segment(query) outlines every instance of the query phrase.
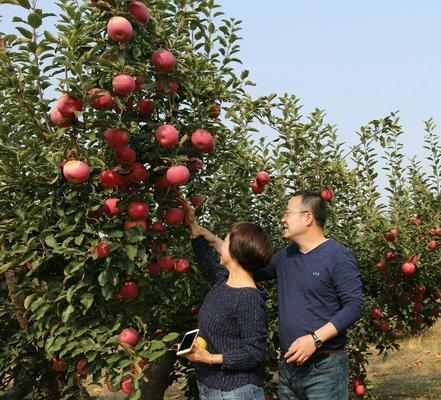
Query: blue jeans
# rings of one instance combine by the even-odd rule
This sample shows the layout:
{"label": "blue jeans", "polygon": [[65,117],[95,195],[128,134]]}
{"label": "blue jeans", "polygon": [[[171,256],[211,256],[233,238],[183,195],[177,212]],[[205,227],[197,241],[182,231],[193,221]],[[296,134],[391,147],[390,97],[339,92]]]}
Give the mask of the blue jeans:
{"label": "blue jeans", "polygon": [[328,357],[316,360],[312,359],[301,366],[297,366],[294,364],[288,364],[283,360],[279,367],[278,392],[279,400],[348,400],[348,370],[349,370],[347,353],[344,349],[330,354]]}
{"label": "blue jeans", "polygon": [[264,400],[264,392],[262,388],[258,386],[252,384],[248,384],[244,386],[234,389],[230,391],[222,391],[217,389],[213,389],[206,386],[199,382],[198,381],[199,397],[200,400]]}

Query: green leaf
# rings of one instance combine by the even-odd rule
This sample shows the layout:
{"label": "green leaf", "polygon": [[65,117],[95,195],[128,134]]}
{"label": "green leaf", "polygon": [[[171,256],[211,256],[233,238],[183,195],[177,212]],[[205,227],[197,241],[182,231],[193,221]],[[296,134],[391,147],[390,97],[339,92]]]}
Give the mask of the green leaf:
{"label": "green leaf", "polygon": [[56,38],[53,34],[48,31],[44,31],[44,35],[46,39],[50,42],[54,43],[58,43],[58,38]]}
{"label": "green leaf", "polygon": [[28,0],[18,0],[18,3],[23,7],[27,9],[31,9],[31,6]]}
{"label": "green leaf", "polygon": [[80,301],[85,307],[83,314],[91,307],[94,301],[94,294],[92,293],[87,293],[83,295]]}
{"label": "green leaf", "polygon": [[179,334],[174,332],[167,334],[166,336],[162,338],[162,341],[167,342],[174,341],[178,336],[179,338]]}
{"label": "green leaf", "polygon": [[28,15],[28,21],[29,25],[36,29],[40,27],[42,23],[42,16],[36,13],[32,13]]}
{"label": "green leaf", "polygon": [[78,235],[75,239],[74,242],[76,245],[80,245],[82,242],[85,236],[84,234],[82,234]]}
{"label": "green leaf", "polygon": [[98,277],[98,281],[101,286],[104,286],[108,281],[109,277],[108,270],[103,270]]}
{"label": "green leaf", "polygon": [[62,314],[61,320],[65,323],[69,320],[70,316],[74,311],[75,310],[74,306],[70,304],[65,310]]}
{"label": "green leaf", "polygon": [[127,245],[126,247],[126,251],[128,258],[132,261],[134,260],[137,254],[137,246],[133,245]]}
{"label": "green leaf", "polygon": [[17,1],[19,0],[0,0],[0,4],[8,4],[15,5],[19,5],[21,4]]}
{"label": "green leaf", "polygon": [[57,247],[57,243],[53,235],[50,235],[45,238],[45,242],[48,246],[52,248],[56,248]]}

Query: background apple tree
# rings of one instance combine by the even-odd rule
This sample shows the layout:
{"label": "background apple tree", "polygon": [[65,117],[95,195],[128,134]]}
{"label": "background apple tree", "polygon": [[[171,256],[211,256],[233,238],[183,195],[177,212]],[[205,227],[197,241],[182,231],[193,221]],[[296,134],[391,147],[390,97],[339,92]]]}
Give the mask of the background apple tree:
{"label": "background apple tree", "polygon": [[[359,144],[348,150],[338,141],[335,127],[326,122],[320,109],[303,118],[297,97],[287,95],[252,98],[246,91],[248,71],[237,74],[239,21],[226,18],[214,1],[96,1],[92,2],[60,1],[55,30],[46,29],[53,16],[38,8],[37,1],[11,0],[0,3],[15,4],[28,12],[26,19],[14,18],[15,33],[2,33],[0,92],[0,160],[1,253],[0,366],[1,395],[19,399],[31,390],[36,398],[88,398],[84,381],[107,383],[111,390],[122,390],[132,398],[161,399],[167,386],[175,379],[192,371],[186,361],[177,361],[171,349],[179,334],[197,325],[197,310],[208,288],[193,261],[188,235],[175,197],[180,193],[194,202],[201,222],[223,236],[229,223],[244,219],[259,222],[271,232],[276,249],[283,247],[279,221],[291,192],[302,189],[324,190],[323,195],[329,202],[329,235],[351,248],[360,262],[366,298],[366,316],[352,329],[350,346],[354,394],[361,393],[368,382],[364,369],[368,344],[374,343],[381,352],[396,348],[395,340],[400,334],[416,333],[434,323],[439,313],[441,255],[437,241],[441,234],[440,195],[440,146],[431,121],[426,124],[428,157],[434,171],[426,176],[415,159],[408,165],[401,155],[400,128],[396,114],[370,123],[359,130]],[[274,285],[269,284],[269,305],[274,314],[270,339],[271,355],[268,364],[268,395],[274,389],[270,380],[277,354]],[[387,206],[381,196],[377,181],[380,156],[389,179]],[[278,132],[275,142],[253,139],[261,124]],[[265,186],[255,175],[266,170],[272,176]],[[191,378],[185,390],[189,398],[196,396]]]}

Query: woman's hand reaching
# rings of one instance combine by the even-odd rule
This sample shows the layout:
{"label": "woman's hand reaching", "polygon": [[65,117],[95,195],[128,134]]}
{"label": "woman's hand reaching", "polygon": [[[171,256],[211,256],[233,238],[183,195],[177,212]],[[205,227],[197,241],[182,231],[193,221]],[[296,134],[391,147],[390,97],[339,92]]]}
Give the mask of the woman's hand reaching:
{"label": "woman's hand reaching", "polygon": [[185,198],[181,196],[180,195],[177,199],[177,200],[181,205],[184,212],[186,225],[187,224],[190,228],[191,232],[191,237],[194,238],[202,235],[202,228],[197,224],[194,210],[193,208]]}

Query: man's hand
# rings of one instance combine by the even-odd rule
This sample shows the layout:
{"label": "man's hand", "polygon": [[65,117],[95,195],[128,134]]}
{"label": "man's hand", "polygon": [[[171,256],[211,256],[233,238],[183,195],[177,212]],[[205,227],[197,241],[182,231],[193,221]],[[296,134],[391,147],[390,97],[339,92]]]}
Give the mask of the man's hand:
{"label": "man's hand", "polygon": [[311,335],[306,335],[296,339],[291,345],[286,353],[285,352],[284,358],[287,363],[295,363],[300,365],[307,361],[316,350],[314,340]]}

